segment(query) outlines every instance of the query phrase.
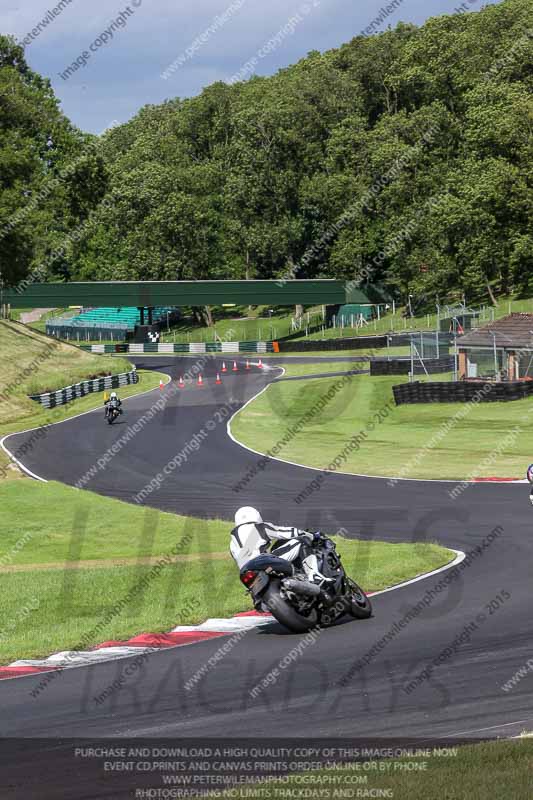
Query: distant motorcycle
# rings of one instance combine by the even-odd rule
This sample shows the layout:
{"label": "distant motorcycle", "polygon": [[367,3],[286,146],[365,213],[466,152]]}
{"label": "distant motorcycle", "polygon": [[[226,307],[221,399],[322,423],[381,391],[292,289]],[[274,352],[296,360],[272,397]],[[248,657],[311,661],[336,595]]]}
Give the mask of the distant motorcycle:
{"label": "distant motorcycle", "polygon": [[528,467],[526,475],[528,481],[531,485],[530,494],[529,498],[530,502],[533,506],[533,464],[532,464]]}
{"label": "distant motorcycle", "polygon": [[116,420],[118,416],[122,414],[122,409],[120,409],[116,401],[110,401],[106,409],[106,418],[110,426],[115,420]]}
{"label": "distant motorcycle", "polygon": [[369,618],[372,614],[372,605],[365,593],[345,572],[333,541],[321,534],[313,546],[318,562],[318,568],[325,577],[334,579],[321,587],[309,581],[303,570],[295,570],[292,563],[272,554],[263,554],[249,561],[240,571],[240,579],[252,597],[255,609],[259,611],[270,611],[277,621],[294,632],[305,632],[317,626],[324,627],[331,626],[334,622],[347,613],[358,619]]}

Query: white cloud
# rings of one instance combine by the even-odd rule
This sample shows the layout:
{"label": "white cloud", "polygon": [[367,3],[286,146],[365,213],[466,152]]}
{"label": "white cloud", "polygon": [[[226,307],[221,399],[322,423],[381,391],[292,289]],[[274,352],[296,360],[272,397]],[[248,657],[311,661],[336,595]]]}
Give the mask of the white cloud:
{"label": "white cloud", "polygon": [[[197,0],[188,3],[170,0],[72,0],[26,49],[26,57],[31,67],[50,78],[67,114],[82,128],[99,132],[114,117],[124,121],[146,103],[157,103],[168,97],[194,95],[213,80],[227,80],[241,69],[299,10],[305,0]],[[312,49],[324,50],[342,44],[362,31],[388,2],[381,0],[306,0],[313,7],[291,34],[283,37],[276,47],[259,59],[256,68],[258,74],[269,74],[296,61]],[[61,0],[25,0],[24,4],[7,0],[0,9],[0,30],[22,40]],[[401,19],[420,23],[430,15],[453,12],[459,0],[404,0],[397,13],[389,17],[386,22],[393,26]],[[64,81],[59,75],[103,32],[120,13],[135,2],[141,2],[123,28],[114,31],[108,42],[91,54],[84,67]],[[215,17],[223,15],[232,3],[241,2],[242,7],[223,24],[206,36]],[[162,72],[194,46],[196,51],[165,80],[160,77]],[[193,45],[203,34],[201,46]]]}

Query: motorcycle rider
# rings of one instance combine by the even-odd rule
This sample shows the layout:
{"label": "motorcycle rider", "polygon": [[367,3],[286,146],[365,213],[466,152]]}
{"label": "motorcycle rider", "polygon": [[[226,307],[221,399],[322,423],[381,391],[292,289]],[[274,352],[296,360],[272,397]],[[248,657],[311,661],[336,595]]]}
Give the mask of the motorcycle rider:
{"label": "motorcycle rider", "polygon": [[532,464],[528,467],[526,475],[527,479],[531,485],[530,495],[529,496],[530,502],[533,506],[533,464]]}
{"label": "motorcycle rider", "polygon": [[303,568],[309,581],[319,584],[331,581],[319,572],[317,556],[311,549],[312,545],[322,534],[308,532],[292,527],[277,526],[272,523],[263,521],[262,517],[259,511],[252,507],[240,507],[235,514],[235,526],[231,532],[230,553],[240,569],[253,558],[267,552],[270,544],[275,543],[274,547],[270,550],[271,554],[282,558]]}
{"label": "motorcycle rider", "polygon": [[109,399],[104,401],[105,413],[105,418],[107,418],[109,411],[110,407],[116,407],[120,413],[122,413],[121,408],[122,403],[118,397],[116,391],[112,391],[110,395]]}

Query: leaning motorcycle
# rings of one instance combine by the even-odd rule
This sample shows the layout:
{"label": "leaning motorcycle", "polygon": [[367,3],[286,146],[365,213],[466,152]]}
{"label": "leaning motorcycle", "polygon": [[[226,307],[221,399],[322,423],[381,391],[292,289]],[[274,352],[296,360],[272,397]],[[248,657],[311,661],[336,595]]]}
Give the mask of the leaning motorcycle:
{"label": "leaning motorcycle", "polygon": [[372,614],[372,605],[365,593],[345,572],[334,542],[322,534],[317,534],[312,548],[318,559],[318,569],[325,577],[333,579],[323,586],[310,582],[303,571],[295,570],[293,564],[273,554],[263,554],[249,561],[240,571],[240,579],[251,595],[256,611],[270,611],[277,621],[294,632],[305,632],[317,626],[324,627],[330,626],[347,613],[358,619],[369,618]]}

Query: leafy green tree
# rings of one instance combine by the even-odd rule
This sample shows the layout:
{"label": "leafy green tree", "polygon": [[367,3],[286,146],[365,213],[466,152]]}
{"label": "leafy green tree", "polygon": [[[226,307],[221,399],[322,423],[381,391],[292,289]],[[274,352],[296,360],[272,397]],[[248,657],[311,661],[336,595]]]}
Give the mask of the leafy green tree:
{"label": "leafy green tree", "polygon": [[[254,78],[231,86],[217,81],[193,99],[175,99],[142,108],[133,119],[98,138],[79,133],[61,115],[48,83],[30,71],[14,41],[0,38],[0,224],[22,209],[27,211],[0,239],[0,257],[13,277],[51,259],[50,278],[118,279],[293,278],[332,277],[387,285],[400,300],[411,294],[432,306],[436,298],[467,296],[468,301],[494,300],[499,292],[531,292],[531,257],[532,72],[530,0],[506,0],[473,13],[442,15],[419,27],[403,24],[372,37],[357,36],[335,51],[309,53],[303,60],[269,78]],[[38,195],[52,181],[55,191]]]}
{"label": "leafy green tree", "polygon": [[25,62],[23,49],[10,37],[0,36],[0,262],[4,283],[14,285],[44,262],[48,262],[48,277],[68,273],[68,265],[63,256],[50,260],[49,256],[88,212],[105,190],[106,174],[103,160],[91,146],[95,139],[76,130],[60,110],[49,81],[32,71]]}

